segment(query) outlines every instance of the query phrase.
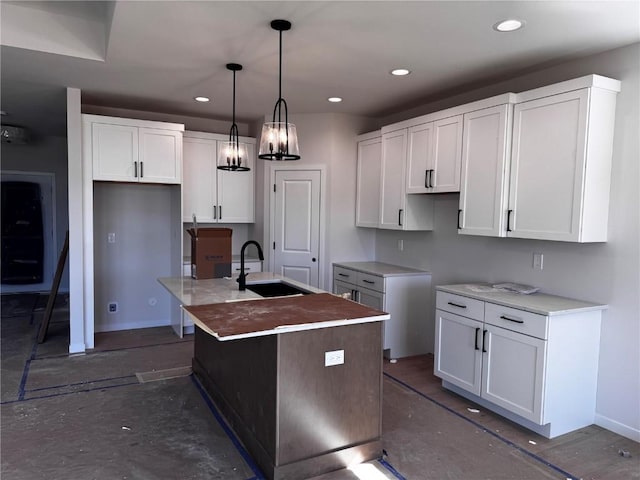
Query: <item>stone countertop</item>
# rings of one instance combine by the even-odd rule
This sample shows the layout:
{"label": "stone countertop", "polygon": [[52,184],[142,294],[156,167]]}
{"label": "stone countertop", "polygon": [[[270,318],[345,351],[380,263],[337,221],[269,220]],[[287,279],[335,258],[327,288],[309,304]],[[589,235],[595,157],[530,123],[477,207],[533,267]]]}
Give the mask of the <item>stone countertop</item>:
{"label": "stone countertop", "polygon": [[385,277],[397,276],[420,275],[430,275],[430,272],[411,268],[394,265],[379,262],[368,261],[364,262],[336,262],[332,264],[335,266],[342,267],[373,275]]}
{"label": "stone countertop", "polygon": [[[239,291],[237,282],[235,278],[221,278],[198,280],[186,277],[164,277],[157,280],[184,306],[203,305],[248,300],[262,299],[263,297],[249,290]],[[324,293],[323,290],[292,280],[270,272],[257,272],[247,275],[247,285],[258,283],[266,283],[283,280],[292,285],[304,290],[316,293]]]}
{"label": "stone countertop", "polygon": [[337,327],[386,320],[390,318],[388,314],[328,293],[321,293],[297,296],[281,297],[251,301],[228,302],[208,305],[185,306],[185,310],[190,315],[197,326],[211,335],[222,341],[324,328]]}
{"label": "stone countertop", "polygon": [[467,284],[447,285],[436,286],[436,290],[472,298],[547,316],[551,316],[590,311],[604,310],[609,307],[604,304],[600,304],[542,293],[522,294],[495,289],[490,284],[476,283]]}

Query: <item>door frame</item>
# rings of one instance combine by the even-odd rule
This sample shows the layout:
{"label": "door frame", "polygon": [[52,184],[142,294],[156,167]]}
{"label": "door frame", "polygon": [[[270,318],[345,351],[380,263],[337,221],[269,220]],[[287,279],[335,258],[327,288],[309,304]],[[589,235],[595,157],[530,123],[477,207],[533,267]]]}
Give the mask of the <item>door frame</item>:
{"label": "door frame", "polygon": [[281,171],[320,171],[320,192],[319,233],[319,249],[318,256],[319,260],[318,271],[319,278],[318,285],[319,289],[324,289],[325,278],[325,229],[326,221],[325,217],[327,196],[326,195],[326,166],[321,164],[313,164],[293,165],[288,162],[275,164],[267,163],[265,175],[265,197],[264,211],[265,217],[269,221],[265,221],[263,227],[264,228],[265,262],[269,266],[269,270],[273,272],[275,260],[272,245],[274,241],[275,221],[275,202],[273,201],[273,186],[276,180],[276,172]]}

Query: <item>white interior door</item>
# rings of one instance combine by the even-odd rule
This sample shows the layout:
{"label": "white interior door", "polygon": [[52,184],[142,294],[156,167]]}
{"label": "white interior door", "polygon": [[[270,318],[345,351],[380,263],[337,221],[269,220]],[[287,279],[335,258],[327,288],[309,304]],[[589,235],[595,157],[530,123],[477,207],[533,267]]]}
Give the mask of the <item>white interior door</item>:
{"label": "white interior door", "polygon": [[319,266],[320,206],[321,174],[320,170],[277,170],[275,174],[275,202],[273,231],[274,253],[274,272],[312,286],[319,287]]}

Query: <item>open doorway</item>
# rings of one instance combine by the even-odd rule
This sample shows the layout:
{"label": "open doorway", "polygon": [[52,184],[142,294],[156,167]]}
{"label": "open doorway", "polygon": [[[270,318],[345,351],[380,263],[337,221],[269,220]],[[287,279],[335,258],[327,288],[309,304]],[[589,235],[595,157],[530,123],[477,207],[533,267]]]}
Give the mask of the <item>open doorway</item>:
{"label": "open doorway", "polygon": [[[34,191],[39,190],[42,232],[42,268],[41,275],[28,284],[26,277],[23,282],[18,279],[19,274],[14,275],[15,281],[8,278],[3,280],[1,287],[2,293],[48,292],[51,288],[57,248],[55,230],[55,175],[50,173],[12,171],[3,171],[1,175],[2,186],[11,189],[25,187],[23,191],[14,197],[14,202],[33,202],[33,193],[23,194],[29,188],[25,186],[29,184],[34,186]],[[10,247],[9,243],[15,243],[17,240],[5,236],[3,230],[2,241],[2,250],[4,258],[6,247]],[[24,209],[23,205],[16,204],[12,207],[17,210]],[[22,259],[31,262],[32,258],[26,258]],[[6,193],[6,189],[3,193],[3,200]],[[26,221],[24,218],[19,221]]]}

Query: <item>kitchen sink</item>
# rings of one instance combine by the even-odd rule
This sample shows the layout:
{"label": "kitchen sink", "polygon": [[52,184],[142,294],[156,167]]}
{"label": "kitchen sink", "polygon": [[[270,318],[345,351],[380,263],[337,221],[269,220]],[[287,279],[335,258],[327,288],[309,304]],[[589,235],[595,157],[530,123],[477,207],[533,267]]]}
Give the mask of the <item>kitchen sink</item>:
{"label": "kitchen sink", "polygon": [[273,297],[297,295],[303,294],[304,295],[311,293],[288,284],[280,282],[272,282],[268,283],[264,283],[250,284],[246,285],[246,289],[255,293],[263,297]]}

